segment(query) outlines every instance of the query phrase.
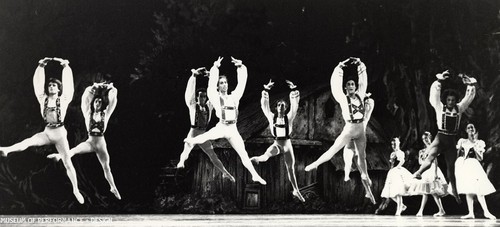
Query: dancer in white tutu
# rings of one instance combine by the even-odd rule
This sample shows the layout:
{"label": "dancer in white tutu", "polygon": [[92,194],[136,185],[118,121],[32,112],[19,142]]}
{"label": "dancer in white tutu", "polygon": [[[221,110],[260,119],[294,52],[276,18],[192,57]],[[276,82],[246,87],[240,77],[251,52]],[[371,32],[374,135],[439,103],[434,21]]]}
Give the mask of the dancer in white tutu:
{"label": "dancer in white tutu", "polygon": [[[430,168],[422,173],[422,179],[417,181],[413,182],[410,187],[409,192],[412,195],[422,195],[422,199],[420,208],[416,215],[420,217],[423,216],[423,211],[428,199],[428,195],[432,195],[438,207],[439,211],[432,216],[436,217],[446,215],[440,197],[447,195],[447,190],[448,186],[445,177],[440,169],[437,164],[437,159],[434,159],[433,163],[432,163]],[[426,131],[422,136],[422,140],[425,144],[425,148],[419,151],[419,161],[420,166],[424,162],[428,155],[428,148],[432,141],[432,137],[431,133]]]}
{"label": "dancer in white tutu", "polygon": [[[343,156],[345,164],[344,169],[345,174],[344,177],[344,181],[349,181],[350,177],[349,176],[352,168],[353,158],[356,154],[357,157],[358,152],[353,139],[343,148]],[[364,102],[365,114],[363,123],[365,126],[365,131],[369,121],[374,108],[375,102],[371,97],[371,93],[367,93]],[[368,184],[363,184],[366,192],[366,197],[370,199],[373,204],[377,204],[373,196],[371,189]],[[358,167],[359,169],[359,164]]]}
{"label": "dancer in white tutu", "polygon": [[496,219],[496,217],[489,212],[484,196],[495,192],[495,188],[489,180],[479,161],[482,161],[485,148],[485,142],[478,139],[478,135],[474,125],[472,124],[467,124],[466,130],[468,137],[467,139],[462,138],[457,142],[458,157],[455,163],[456,187],[459,194],[466,194],[467,205],[469,213],[461,218],[466,219],[472,219],[476,217],[474,215],[473,198],[475,195],[484,212],[484,217],[491,219]]}
{"label": "dancer in white tutu", "polygon": [[381,193],[381,197],[385,198],[389,198],[397,203],[397,207],[395,215],[400,216],[403,211],[406,210],[406,206],[403,203],[403,198],[401,197],[408,195],[408,188],[412,179],[412,175],[407,169],[403,167],[405,160],[405,153],[399,149],[400,143],[399,138],[395,137],[391,142],[391,144],[393,151],[390,155],[390,160],[392,168],[388,171],[387,176],[384,187]]}

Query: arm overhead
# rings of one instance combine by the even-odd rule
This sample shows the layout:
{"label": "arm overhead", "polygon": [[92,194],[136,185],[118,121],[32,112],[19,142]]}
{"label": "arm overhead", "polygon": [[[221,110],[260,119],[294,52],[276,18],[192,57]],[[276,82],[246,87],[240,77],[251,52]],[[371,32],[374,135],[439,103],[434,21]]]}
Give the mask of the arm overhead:
{"label": "arm overhead", "polygon": [[63,89],[62,94],[61,96],[69,100],[72,100],[74,92],[74,86],[73,75],[72,70],[69,65],[69,61],[59,58],[53,58],[53,60],[58,61],[59,61],[62,67],[63,67],[62,74],[62,81]]}
{"label": "arm overhead", "polygon": [[465,75],[462,76],[462,77],[464,84],[468,85],[467,86],[465,95],[461,102],[457,104],[459,109],[460,114],[461,113],[465,111],[467,109],[474,99],[476,94],[476,90],[475,85],[477,82],[475,78],[469,77]]}
{"label": "arm overhead", "polygon": [[45,71],[44,67],[46,66],[47,62],[51,60],[51,58],[46,58],[39,60],[39,64],[34,73],[33,79],[33,83],[34,91],[35,95],[39,101],[39,102],[43,101],[41,99],[45,93]]}
{"label": "arm overhead", "polygon": [[287,83],[290,89],[292,90],[289,95],[290,103],[290,112],[288,113],[288,117],[290,121],[293,121],[297,113],[299,105],[300,97],[300,93],[297,89],[296,91],[297,86],[293,84],[293,82],[286,80]]}
{"label": "arm overhead", "polygon": [[108,94],[109,104],[106,110],[106,114],[109,118],[114,111],[117,105],[117,89],[112,85],[114,84],[108,84],[108,90],[109,88]]}
{"label": "arm overhead", "polygon": [[223,58],[222,57],[218,57],[218,58],[214,63],[210,70],[209,74],[209,78],[207,90],[207,96],[213,105],[217,105],[218,101],[214,101],[218,99],[217,95],[218,91],[217,90],[217,85],[219,77],[219,68],[221,64],[221,62]]}
{"label": "arm overhead", "polygon": [[243,95],[246,86],[248,75],[247,69],[245,65],[243,65],[241,60],[236,59],[232,57],[232,61],[237,68],[237,75],[238,83],[236,87],[232,93],[231,93],[236,100],[240,100]]}
{"label": "arm overhead", "polygon": [[185,92],[185,102],[188,107],[196,102],[196,76],[200,74],[202,69],[203,70],[205,69],[204,67],[196,70],[192,69],[192,74],[188,80],[188,81]]}
{"label": "arm overhead", "polygon": [[272,117],[272,112],[270,108],[269,99],[269,95],[268,91],[271,89],[274,84],[274,81],[273,83],[271,79],[268,84],[264,85],[264,89],[261,94],[261,98],[260,102],[261,104],[261,108],[266,118],[271,119]]}
{"label": "arm overhead", "polygon": [[358,76],[358,93],[361,97],[365,97],[366,92],[368,84],[368,82],[366,68],[365,64],[363,62],[362,63],[358,57],[357,60],[358,68],[357,66]]}
{"label": "arm overhead", "polygon": [[331,86],[331,91],[333,96],[336,101],[340,103],[341,101],[345,99],[345,94],[344,94],[342,85],[343,81],[343,69],[341,68],[345,67],[345,63],[349,60],[345,60],[344,62],[340,62],[336,67],[333,72],[331,76],[331,82],[330,80]]}
{"label": "arm overhead", "polygon": [[442,106],[443,105],[441,101],[441,83],[440,81],[444,80],[449,77],[448,74],[449,74],[448,70],[447,70],[442,73],[437,74],[436,76],[438,80],[434,81],[431,86],[430,88],[429,99],[430,104],[436,109],[440,109]]}
{"label": "arm overhead", "polygon": [[82,95],[81,104],[81,109],[82,113],[87,114],[90,112],[90,106],[94,96],[95,92],[94,86],[88,86]]}

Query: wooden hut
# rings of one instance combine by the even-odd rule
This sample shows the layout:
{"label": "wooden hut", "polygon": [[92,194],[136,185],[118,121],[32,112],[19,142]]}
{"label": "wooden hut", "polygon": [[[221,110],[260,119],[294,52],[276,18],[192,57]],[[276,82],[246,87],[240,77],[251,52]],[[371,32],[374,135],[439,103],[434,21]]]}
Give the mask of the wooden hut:
{"label": "wooden hut", "polygon": [[[335,155],[331,162],[321,165],[316,171],[304,172],[304,167],[314,161],[333,144],[334,139],[339,135],[345,123],[342,118],[340,107],[331,94],[329,85],[320,85],[301,89],[301,97],[298,113],[293,125],[294,129],[291,136],[296,160],[296,173],[299,186],[304,193],[317,193],[326,200],[330,202],[340,203],[347,208],[359,206],[367,202],[364,198],[365,193],[357,170],[354,166],[350,181],[344,183],[344,163],[341,151]],[[209,159],[201,152],[193,152],[192,157],[198,159],[194,168],[193,191],[207,195],[221,193],[232,197],[240,204],[242,208],[253,209],[263,208],[274,202],[292,200],[292,188],[289,182],[282,154],[271,158],[266,162],[255,166],[257,171],[267,182],[265,186],[252,182],[250,173],[245,169],[236,153],[225,139],[214,141],[214,146],[217,154],[228,170],[236,179],[235,183],[222,179],[222,174],[215,169]],[[245,142],[246,148],[250,157],[262,154],[273,141],[272,137],[268,128],[268,123],[260,107],[260,97],[255,97],[254,102],[240,104],[240,113],[237,126]],[[373,191],[378,200],[384,183],[386,173],[389,168],[389,160],[390,149],[387,143],[387,136],[383,134],[379,123],[373,116],[367,127],[367,161],[370,175],[373,182]],[[270,96],[287,97],[289,93],[284,93]]]}

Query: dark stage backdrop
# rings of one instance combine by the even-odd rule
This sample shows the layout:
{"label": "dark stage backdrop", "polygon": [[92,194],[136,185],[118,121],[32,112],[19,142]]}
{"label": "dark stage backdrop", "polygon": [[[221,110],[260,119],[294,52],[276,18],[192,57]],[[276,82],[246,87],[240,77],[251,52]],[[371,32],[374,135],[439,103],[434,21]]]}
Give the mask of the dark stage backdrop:
{"label": "dark stage backdrop", "polygon": [[[500,18],[500,2],[493,0],[444,1],[340,0],[228,0],[212,1],[190,0],[151,0],[143,1],[121,0],[98,1],[80,0],[69,1],[59,0],[1,0],[0,6],[0,146],[8,146],[44,129],[32,86],[32,77],[38,60],[44,57],[61,57],[69,60],[75,76],[75,94],[65,119],[71,148],[87,138],[80,106],[80,98],[86,86],[100,78],[110,78],[118,89],[118,105],[106,132],[112,170],[123,200],[118,202],[111,194],[95,155],[89,154],[73,157],[81,189],[86,199],[85,205],[78,205],[74,199],[62,164],[46,159],[46,155],[56,151],[53,147],[30,148],[25,152],[12,154],[7,158],[0,158],[0,213],[156,213],[154,206],[164,167],[179,156],[183,146],[182,141],[189,129],[188,111],[184,103],[184,91],[191,69],[203,66],[209,68],[219,55],[225,57],[220,71],[228,76],[231,89],[236,85],[235,67],[230,63],[230,56],[242,59],[249,71],[248,83],[240,106],[258,100],[262,84],[272,78],[276,81],[288,79],[303,87],[327,84],[332,71],[339,61],[351,56],[358,56],[367,64],[369,80],[368,91],[372,93],[377,105],[372,116],[383,124],[379,128],[387,138],[398,136],[402,138],[403,149],[415,152],[423,146],[419,139],[422,131],[436,132],[434,111],[428,103],[428,91],[436,73],[450,69],[453,75],[463,72],[478,78],[478,94],[462,121],[475,123],[489,150],[485,157],[494,185],[499,188],[498,166],[500,137],[499,122]],[[60,77],[60,66],[49,62],[47,76]],[[456,88],[463,94],[465,87],[455,78],[443,86]],[[277,86],[276,92],[286,91],[285,87]],[[205,86],[207,80],[199,79],[198,84]],[[489,203],[498,214],[498,205]]]}

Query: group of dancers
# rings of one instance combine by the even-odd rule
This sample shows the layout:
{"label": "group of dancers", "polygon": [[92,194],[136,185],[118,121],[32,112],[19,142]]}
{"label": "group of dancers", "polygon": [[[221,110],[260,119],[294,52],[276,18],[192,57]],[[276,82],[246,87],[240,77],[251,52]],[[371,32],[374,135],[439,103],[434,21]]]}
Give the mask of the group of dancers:
{"label": "group of dancers", "polygon": [[[381,197],[393,199],[397,204],[396,215],[400,215],[407,208],[403,203],[403,196],[422,195],[422,204],[416,216],[421,216],[429,195],[433,196],[440,211],[433,216],[441,216],[445,214],[440,198],[451,193],[460,202],[459,194],[465,194],[469,211],[463,218],[474,218],[473,199],[475,195],[483,209],[485,218],[496,219],[487,208],[484,196],[496,191],[480,164],[485,150],[485,143],[477,138],[477,132],[473,124],[468,124],[466,130],[469,138],[456,140],[462,114],[468,107],[475,97],[475,79],[462,74],[458,75],[467,86],[465,97],[458,103],[457,93],[452,90],[444,92],[445,104],[441,103],[441,82],[451,76],[447,70],[436,75],[437,79],[431,86],[429,101],[435,110],[438,129],[437,135],[431,143],[432,136],[428,131],[423,134],[422,139],[426,147],[419,152],[420,169],[413,174],[403,167],[405,153],[400,150],[399,139],[395,137],[391,142],[393,151],[390,156],[391,168],[388,173]],[[245,168],[250,172],[253,181],[265,185],[266,181],[255,170],[254,165],[263,162],[276,155],[283,154],[289,180],[293,188],[292,195],[301,201],[305,201],[300,191],[296,180],[294,151],[290,137],[299,106],[300,93],[293,82],[285,80],[290,89],[289,100],[279,99],[271,107],[269,94],[275,82],[271,80],[265,85],[261,95],[261,108],[268,122],[274,141],[262,155],[250,158],[237,128],[239,102],[244,92],[248,76],[247,68],[241,60],[231,57],[237,72],[237,86],[231,93],[228,89],[228,81],[226,76],[220,75],[219,71],[223,58],[219,57],[208,72],[204,67],[192,70],[185,92],[185,101],[189,110],[191,127],[187,136],[184,140],[184,147],[177,168],[183,168],[193,147],[197,144],[206,153],[214,165],[226,179],[235,182],[235,178],[226,169],[217,156],[210,141],[224,137],[231,145],[239,156]],[[53,57],[41,59],[34,73],[33,80],[34,91],[40,106],[41,114],[46,125],[44,131],[11,146],[0,148],[0,155],[5,157],[11,153],[25,150],[29,147],[53,144],[58,152],[47,157],[62,162],[73,188],[73,194],[79,203],[84,204],[84,196],[79,192],[76,172],[71,159],[76,154],[94,152],[102,166],[104,175],[110,186],[110,191],[117,199],[121,198],[111,173],[109,156],[104,136],[110,117],[117,106],[117,90],[112,83],[105,81],[88,86],[82,94],[81,107],[88,133],[88,139],[70,150],[64,123],[67,109],[74,95],[73,75],[68,60]],[[339,63],[332,73],[330,82],[332,95],[339,104],[345,124],[344,128],[331,147],[312,163],[305,167],[305,171],[310,171],[327,162],[344,147],[345,175],[344,181],[348,181],[354,155],[358,167],[367,198],[376,203],[371,187],[372,183],[367,170],[366,155],[366,128],[375,104],[367,90],[368,82],[365,64],[358,58],[351,57]],[[62,67],[62,81],[51,77],[45,87],[45,66],[52,61],[58,61]],[[445,157],[448,183],[438,166],[436,157],[441,154]],[[343,76],[345,67],[356,67],[358,80]],[[206,89],[202,88],[196,89],[196,80],[198,76],[208,76],[208,85]],[[213,110],[220,121],[216,125],[207,131]]]}
{"label": "group of dancers", "polygon": [[[104,135],[108,122],[117,104],[117,90],[112,83],[104,82],[95,83],[87,87],[82,95],[81,106],[81,110],[85,119],[86,126],[88,133],[88,139],[70,150],[67,138],[67,132],[64,125],[64,121],[68,107],[73,98],[74,92],[73,74],[69,65],[69,61],[61,58],[50,58],[46,57],[38,62],[38,66],[35,71],[33,78],[34,93],[39,103],[41,114],[45,123],[45,129],[29,138],[8,147],[0,147],[0,156],[7,157],[10,153],[23,151],[30,147],[35,146],[54,145],[58,153],[48,155],[47,158],[53,159],[57,161],[61,160],[65,168],[73,189],[73,193],[75,197],[80,204],[84,204],[84,198],[78,188],[78,184],[76,172],[71,159],[74,155],[79,154],[93,152],[95,153],[103,169],[104,175],[110,186],[110,190],[118,200],[122,198],[115,184],[110,167],[110,160]],[[59,62],[62,67],[62,81],[55,78],[49,78],[46,87],[45,66],[52,61]]]}
{"label": "group of dancers", "polygon": [[[473,197],[476,196],[482,207],[486,218],[496,219],[488,210],[484,196],[495,191],[480,164],[485,146],[483,141],[477,139],[477,132],[473,124],[466,126],[469,138],[456,141],[461,115],[468,107],[475,97],[476,79],[463,74],[458,75],[467,86],[465,97],[459,103],[457,93],[453,90],[444,91],[446,104],[441,103],[441,82],[451,76],[447,70],[436,75],[437,79],[431,86],[429,100],[436,112],[438,134],[433,141],[430,132],[425,132],[422,138],[426,148],[419,152],[420,169],[413,174],[404,168],[405,153],[401,151],[399,139],[395,137],[391,142],[393,151],[390,156],[391,168],[388,173],[381,197],[393,199],[397,204],[396,215],[400,215],[407,208],[403,203],[403,196],[422,195],[422,204],[416,216],[421,216],[429,195],[433,196],[440,211],[433,216],[444,216],[445,212],[440,198],[450,193],[460,203],[459,194],[466,194],[469,213],[461,218],[474,218]],[[272,80],[265,84],[261,96],[261,108],[269,123],[269,130],[274,138],[273,142],[262,155],[250,158],[245,148],[244,142],[236,127],[239,101],[243,94],[248,75],[246,66],[239,60],[232,57],[231,62],[236,66],[238,83],[233,92],[229,93],[227,77],[218,73],[223,58],[219,57],[208,72],[205,68],[193,69],[188,82],[185,96],[190,115],[191,129],[184,141],[185,145],[177,167],[182,169],[194,145],[199,145],[225,177],[234,182],[235,178],[226,170],[214,151],[210,141],[221,138],[226,138],[240,157],[243,164],[252,176],[252,180],[265,185],[266,181],[258,175],[252,163],[258,164],[283,153],[289,180],[293,188],[292,195],[301,201],[305,201],[299,190],[295,174],[295,159],[290,136],[300,100],[300,94],[293,82],[285,80],[290,89],[289,100],[279,99],[271,107],[269,93],[274,84]],[[366,157],[366,128],[375,104],[367,90],[368,81],[365,64],[358,58],[351,57],[339,63],[335,68],[331,76],[331,91],[334,98],[340,105],[345,123],[344,128],[331,147],[312,163],[305,167],[305,171],[311,171],[329,160],[344,147],[345,181],[349,180],[353,157],[357,157],[357,164],[366,193],[366,197],[376,204],[371,188],[372,183],[367,170]],[[436,158],[441,153],[446,159],[448,185],[444,175],[438,167]],[[209,76],[208,89],[196,89],[196,76]],[[358,81],[344,77],[344,67],[357,67]],[[216,126],[206,131],[211,114],[213,108],[219,120]]]}

